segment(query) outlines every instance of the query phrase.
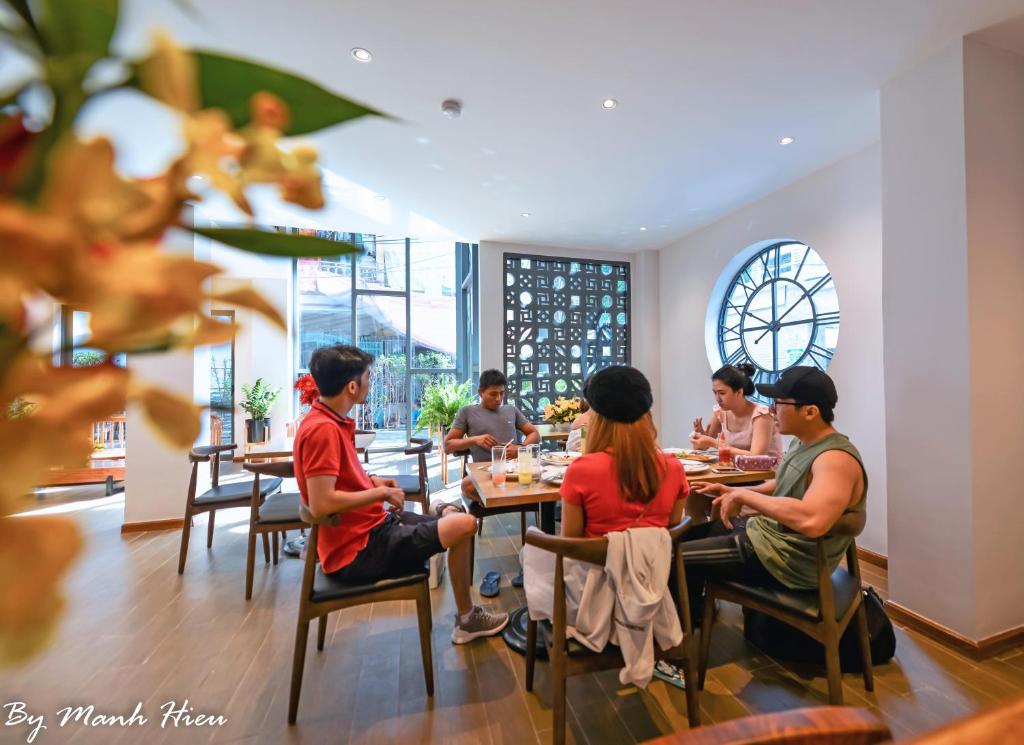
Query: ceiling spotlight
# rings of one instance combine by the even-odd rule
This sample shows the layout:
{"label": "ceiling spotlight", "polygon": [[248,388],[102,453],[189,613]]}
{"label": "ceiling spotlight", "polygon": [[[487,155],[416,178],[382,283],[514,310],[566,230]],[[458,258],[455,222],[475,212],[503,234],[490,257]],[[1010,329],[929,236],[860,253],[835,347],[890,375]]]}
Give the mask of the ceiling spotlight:
{"label": "ceiling spotlight", "polygon": [[789,136],[785,136],[779,140],[779,144],[784,146],[794,143],[794,138]]}
{"label": "ceiling spotlight", "polygon": [[532,214],[528,212],[525,212],[521,213],[521,216],[525,218],[529,218],[531,215]]}
{"label": "ceiling spotlight", "polygon": [[640,229],[640,231],[646,231],[649,229],[645,226],[641,226]]}
{"label": "ceiling spotlight", "polygon": [[383,201],[387,199],[388,198],[384,195],[379,194],[374,196],[374,199],[379,201]]}
{"label": "ceiling spotlight", "polygon": [[447,99],[441,103],[441,110],[444,115],[452,120],[461,116],[462,106],[461,102],[455,99]]}
{"label": "ceiling spotlight", "polygon": [[602,108],[606,110],[611,110],[616,108],[618,104],[617,99],[607,98],[602,101]]}
{"label": "ceiling spotlight", "polygon": [[367,49],[358,47],[351,50],[352,57],[358,62],[365,63],[372,61],[372,54]]}

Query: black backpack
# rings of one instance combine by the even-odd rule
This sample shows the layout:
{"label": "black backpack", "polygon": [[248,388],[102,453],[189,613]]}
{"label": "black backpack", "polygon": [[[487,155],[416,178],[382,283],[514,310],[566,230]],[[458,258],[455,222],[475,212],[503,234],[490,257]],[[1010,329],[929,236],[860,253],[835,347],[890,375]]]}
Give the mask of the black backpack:
{"label": "black backpack", "polygon": [[[744,609],[744,637],[772,657],[782,660],[825,665],[824,646],[802,632],[772,617],[754,610]],[[884,610],[883,602],[873,587],[868,586],[864,590],[872,664],[877,665],[888,661],[895,655],[896,641],[893,625]],[[856,618],[850,622],[840,641],[840,667],[843,672],[862,672],[863,668],[857,636]]]}

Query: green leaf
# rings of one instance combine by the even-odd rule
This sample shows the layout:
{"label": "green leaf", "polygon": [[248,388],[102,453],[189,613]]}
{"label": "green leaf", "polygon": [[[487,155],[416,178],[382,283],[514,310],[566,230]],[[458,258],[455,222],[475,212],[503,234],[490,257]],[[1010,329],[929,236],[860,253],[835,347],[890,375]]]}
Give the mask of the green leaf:
{"label": "green leaf", "polygon": [[241,228],[190,228],[193,232],[224,244],[253,253],[286,257],[326,257],[361,252],[361,248],[352,243],[335,241],[307,235]]}
{"label": "green leaf", "polygon": [[292,119],[287,135],[305,134],[367,115],[388,116],[380,112],[337,95],[304,78],[256,63],[205,51],[194,51],[198,63],[201,100],[204,108],[214,107],[222,109],[228,115],[236,130],[250,121],[249,101],[253,94],[263,91],[270,92],[285,101],[291,109]]}
{"label": "green leaf", "polygon": [[84,74],[95,60],[108,56],[109,46],[117,24],[119,13],[119,0],[43,0],[40,31],[47,44],[47,52],[52,55],[76,57],[76,66],[81,65]]}

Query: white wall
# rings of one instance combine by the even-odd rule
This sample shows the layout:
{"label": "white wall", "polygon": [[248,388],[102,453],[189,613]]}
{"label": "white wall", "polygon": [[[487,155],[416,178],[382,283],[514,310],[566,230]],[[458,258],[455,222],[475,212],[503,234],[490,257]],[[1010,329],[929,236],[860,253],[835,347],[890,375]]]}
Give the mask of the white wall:
{"label": "white wall", "polygon": [[[972,488],[975,506],[973,524],[975,599],[977,608],[976,635],[982,638],[1024,623],[1024,553],[1020,546],[1020,487],[1008,484],[1005,468],[1024,453],[1024,400],[1019,391],[1020,372],[1024,370],[1024,143],[1024,57],[967,39],[964,45],[965,152],[966,156],[967,274],[970,381]],[[994,581],[998,577],[1012,578],[1010,582]]]}
{"label": "white wall", "polygon": [[647,374],[652,386],[656,409],[660,394],[659,374],[660,340],[658,332],[658,255],[654,252],[626,253],[576,250],[536,245],[483,241],[479,243],[481,369],[496,368],[504,370],[504,276],[503,253],[518,253],[586,260],[629,262],[632,285],[630,316],[632,364]]}
{"label": "white wall", "polygon": [[837,351],[829,369],[840,393],[835,426],[850,437],[863,456],[869,479],[868,523],[858,545],[886,554],[886,444],[882,357],[882,255],[880,169],[880,147],[876,144],[781,190],[660,251],[660,306],[662,405],[662,442],[671,445],[686,445],[694,417],[708,415],[713,405],[710,376],[712,369],[705,348],[705,319],[716,283],[736,254],[752,244],[772,239],[792,239],[807,243],[824,259],[834,278],[841,314]]}

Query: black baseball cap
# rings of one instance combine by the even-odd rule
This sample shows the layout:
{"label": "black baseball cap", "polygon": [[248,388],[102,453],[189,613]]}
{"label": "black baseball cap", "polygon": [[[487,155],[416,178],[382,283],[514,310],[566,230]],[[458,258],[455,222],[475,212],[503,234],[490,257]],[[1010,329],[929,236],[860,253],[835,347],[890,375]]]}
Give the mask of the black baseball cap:
{"label": "black baseball cap", "polygon": [[771,398],[793,398],[799,403],[816,405],[821,409],[831,411],[839,400],[833,381],[826,373],[815,367],[809,366],[794,366],[784,371],[774,384],[760,384],[756,386],[758,393]]}
{"label": "black baseball cap", "polygon": [[649,382],[643,374],[635,368],[627,366],[610,366],[593,374],[585,384],[584,395],[591,408],[601,416],[618,422],[629,423],[635,422],[651,409],[653,402],[653,396]]}

